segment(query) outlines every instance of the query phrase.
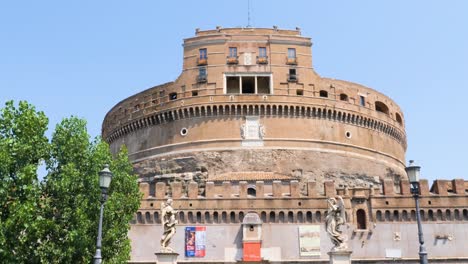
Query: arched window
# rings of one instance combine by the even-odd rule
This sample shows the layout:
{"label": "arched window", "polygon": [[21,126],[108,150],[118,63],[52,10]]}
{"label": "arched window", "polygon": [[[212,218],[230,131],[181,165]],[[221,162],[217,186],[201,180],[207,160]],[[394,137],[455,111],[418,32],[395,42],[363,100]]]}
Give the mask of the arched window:
{"label": "arched window", "polygon": [[236,223],[236,216],[235,212],[231,212],[230,215],[230,223]]}
{"label": "arched window", "polygon": [[154,212],[154,219],[155,223],[161,223],[160,219],[159,218],[159,213],[158,212]]}
{"label": "arched window", "polygon": [[356,212],[357,225],[357,229],[366,229],[366,221],[367,223],[366,216],[366,212],[362,209],[358,209]]}
{"label": "arched window", "polygon": [[397,122],[401,125],[403,123],[401,115],[399,113],[395,113],[395,117]]}
{"label": "arched window", "polygon": [[379,209],[376,213],[376,217],[377,221],[382,222],[383,221],[382,214],[382,213]]}
{"label": "arched window", "polygon": [[384,102],[376,101],[375,104],[375,110],[379,112],[386,113],[384,114],[389,114],[389,109],[386,104],[382,103]]}
{"label": "arched window", "polygon": [[261,218],[262,222],[264,222],[265,224],[266,220],[266,212],[262,211],[261,214]]}
{"label": "arched window", "polygon": [[247,195],[251,197],[256,197],[256,191],[255,187],[248,187],[247,190]]}
{"label": "arched window", "polygon": [[348,95],[343,93],[341,94],[340,95],[340,100],[343,101],[349,101]]}
{"label": "arched window", "polygon": [[279,215],[278,219],[279,217],[278,221],[281,223],[284,223],[285,221],[285,216],[283,211],[281,211],[280,210]]}
{"label": "arched window", "polygon": [[141,212],[138,212],[137,215],[137,223],[142,224],[144,223],[143,216]]}
{"label": "arched window", "polygon": [[244,217],[244,213],[243,212],[239,212],[239,222],[242,222]]}
{"label": "arched window", "polygon": [[188,212],[188,222],[190,223],[194,223],[195,221],[194,220],[193,213],[192,212]]}
{"label": "arched window", "polygon": [[322,90],[319,92],[319,96],[322,97],[327,98],[328,96],[328,92],[324,90]]}
{"label": "arched window", "polygon": [[227,213],[226,212],[222,212],[221,221],[223,223],[227,223]]}
{"label": "arched window", "polygon": [[201,212],[197,212],[196,215],[196,222],[198,223],[202,223],[202,221]]}
{"label": "arched window", "polygon": [[312,213],[311,211],[307,211],[306,216],[306,222],[308,223],[312,223],[313,219],[312,221]]}
{"label": "arched window", "polygon": [[148,212],[146,212],[145,215],[145,219],[146,223],[152,223],[153,222],[151,216],[152,215]]}
{"label": "arched window", "polygon": [[211,223],[210,215],[209,212],[205,212],[204,217],[204,222],[209,223]]}
{"label": "arched window", "polygon": [[270,213],[269,222],[271,223],[275,223],[276,221],[275,216],[275,212],[273,211],[271,212]]}
{"label": "arched window", "polygon": [[409,219],[408,218],[408,214],[406,210],[403,210],[402,213],[402,221],[408,221]]}
{"label": "arched window", "polygon": [[213,222],[215,223],[219,223],[218,212],[214,212],[213,215]]}
{"label": "arched window", "polygon": [[321,222],[322,221],[321,218],[321,212],[319,211],[317,211],[315,215],[315,218],[317,222]]}
{"label": "arched window", "polygon": [[304,223],[303,214],[302,210],[301,212],[300,210],[297,214],[297,221],[300,223]]}
{"label": "arched window", "polygon": [[293,223],[294,221],[294,216],[292,211],[291,211],[289,212],[288,213],[288,223]]}
{"label": "arched window", "polygon": [[179,212],[179,221],[182,223],[186,223],[185,215],[184,212]]}

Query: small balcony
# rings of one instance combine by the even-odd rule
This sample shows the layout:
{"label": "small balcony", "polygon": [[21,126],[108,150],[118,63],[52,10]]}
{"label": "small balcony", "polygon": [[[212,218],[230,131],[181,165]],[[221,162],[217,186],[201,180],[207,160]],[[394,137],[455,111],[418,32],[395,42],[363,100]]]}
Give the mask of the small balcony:
{"label": "small balcony", "polygon": [[203,83],[207,82],[207,76],[206,74],[204,75],[198,75],[197,78],[197,82],[199,83]]}
{"label": "small balcony", "polygon": [[258,64],[268,64],[268,56],[258,56],[256,57],[257,63]]}
{"label": "small balcony", "polygon": [[289,56],[286,60],[286,64],[289,65],[297,65],[297,59],[296,57],[292,58],[289,58]]}
{"label": "small balcony", "polygon": [[297,82],[298,80],[298,75],[296,74],[288,74],[288,82]]}
{"label": "small balcony", "polygon": [[197,65],[199,66],[206,65],[208,64],[207,59],[208,58],[197,58]]}
{"label": "small balcony", "polygon": [[239,63],[238,58],[238,56],[232,57],[228,56],[227,59],[227,64],[231,65],[235,65]]}

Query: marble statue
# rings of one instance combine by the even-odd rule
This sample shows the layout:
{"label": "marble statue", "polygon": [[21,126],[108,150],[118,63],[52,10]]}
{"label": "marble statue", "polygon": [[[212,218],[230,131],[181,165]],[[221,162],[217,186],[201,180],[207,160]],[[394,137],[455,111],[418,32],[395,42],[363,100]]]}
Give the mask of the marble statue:
{"label": "marble statue", "polygon": [[327,200],[328,204],[328,209],[326,219],[326,230],[334,246],[331,251],[342,251],[347,250],[347,243],[346,245],[347,236],[341,231],[340,227],[346,223],[346,218],[344,204],[343,200],[341,196],[337,196],[336,198],[330,198]]}
{"label": "marble statue", "polygon": [[169,253],[173,253],[175,251],[169,247],[170,241],[171,243],[171,238],[175,235],[176,231],[176,226],[178,222],[176,218],[177,211],[173,209],[172,204],[172,199],[168,199],[166,202],[161,204],[161,216],[162,224],[164,232],[161,238],[161,252]]}

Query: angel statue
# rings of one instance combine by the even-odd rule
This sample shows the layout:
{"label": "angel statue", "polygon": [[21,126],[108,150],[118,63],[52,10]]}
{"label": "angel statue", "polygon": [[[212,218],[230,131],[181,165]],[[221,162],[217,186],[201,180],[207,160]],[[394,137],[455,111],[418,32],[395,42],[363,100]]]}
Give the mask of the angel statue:
{"label": "angel statue", "polygon": [[165,203],[161,203],[161,213],[162,225],[164,230],[163,234],[161,238],[161,252],[170,253],[174,252],[174,250],[173,249],[169,247],[170,241],[171,243],[171,238],[175,235],[176,231],[176,224],[178,224],[178,222],[175,217],[178,211],[174,210],[172,206],[172,199],[168,199]]}
{"label": "angel statue", "polygon": [[331,251],[339,251],[348,249],[346,244],[347,236],[342,234],[340,227],[346,223],[346,218],[344,204],[343,200],[341,196],[337,196],[336,198],[330,198],[327,200],[328,204],[328,209],[326,219],[326,230],[331,239],[334,246]]}

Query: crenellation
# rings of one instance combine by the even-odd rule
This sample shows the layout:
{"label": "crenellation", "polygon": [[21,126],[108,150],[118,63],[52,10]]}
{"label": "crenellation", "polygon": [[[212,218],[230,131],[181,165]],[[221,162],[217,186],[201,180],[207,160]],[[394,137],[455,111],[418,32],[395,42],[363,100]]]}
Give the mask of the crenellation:
{"label": "crenellation", "polygon": [[429,189],[429,184],[427,179],[420,179],[419,185],[420,191],[420,195],[422,196],[426,196],[430,194]]}
{"label": "crenellation", "polygon": [[215,192],[214,194],[215,189],[215,185],[214,182],[206,182],[205,197],[208,199],[214,198],[215,196]]}
{"label": "crenellation", "polygon": [[145,199],[149,197],[150,189],[149,191],[150,185],[148,182],[139,182],[139,189],[142,194],[143,194],[142,198]]}
{"label": "crenellation", "polygon": [[166,184],[163,182],[157,182],[155,186],[156,190],[155,189],[155,194],[157,199],[164,199],[166,196]]}
{"label": "crenellation", "polygon": [[256,181],[255,185],[256,189],[256,197],[263,198],[264,198],[265,194],[264,187],[264,182],[262,181]]}
{"label": "crenellation", "polygon": [[281,181],[273,181],[272,186],[272,195],[274,198],[278,198],[283,196],[282,189],[282,185]]}
{"label": "crenellation", "polygon": [[400,180],[400,193],[403,195],[411,195],[410,184],[410,182],[408,180],[404,179],[402,180]]}
{"label": "crenellation", "polygon": [[248,182],[246,181],[240,181],[239,184],[239,198],[243,199],[247,198],[247,194]]}
{"label": "crenellation", "polygon": [[232,189],[232,187],[231,182],[227,181],[223,181],[225,182],[222,182],[222,193],[217,195],[219,196],[217,197],[230,198],[233,196]]}
{"label": "crenellation", "polygon": [[290,197],[293,198],[298,198],[300,196],[300,192],[299,183],[297,180],[294,180],[290,182]]}
{"label": "crenellation", "polygon": [[390,197],[395,195],[394,186],[394,181],[390,179],[384,179],[383,182],[383,192],[385,196],[390,196]]}
{"label": "crenellation", "polygon": [[182,197],[182,183],[180,182],[172,182],[170,186],[171,186],[172,194],[172,198],[174,199],[178,199]]}
{"label": "crenellation", "polygon": [[324,182],[325,196],[328,197],[334,197],[336,194],[337,193],[334,182],[332,181],[326,181]]}
{"label": "crenellation", "polygon": [[198,197],[198,192],[199,194],[198,188],[198,184],[195,182],[190,182],[188,185],[188,198],[191,199],[197,199]]}
{"label": "crenellation", "polygon": [[308,197],[313,198],[317,197],[318,195],[317,189],[316,186],[317,185],[316,181],[308,181],[307,184],[307,193]]}
{"label": "crenellation", "polygon": [[457,194],[458,195],[462,195],[466,194],[465,187],[465,181],[462,179],[455,179],[453,180],[452,181],[452,187],[453,193]]}
{"label": "crenellation", "polygon": [[448,195],[447,184],[447,182],[443,180],[435,180],[431,188],[431,191],[436,194],[441,195]]}

